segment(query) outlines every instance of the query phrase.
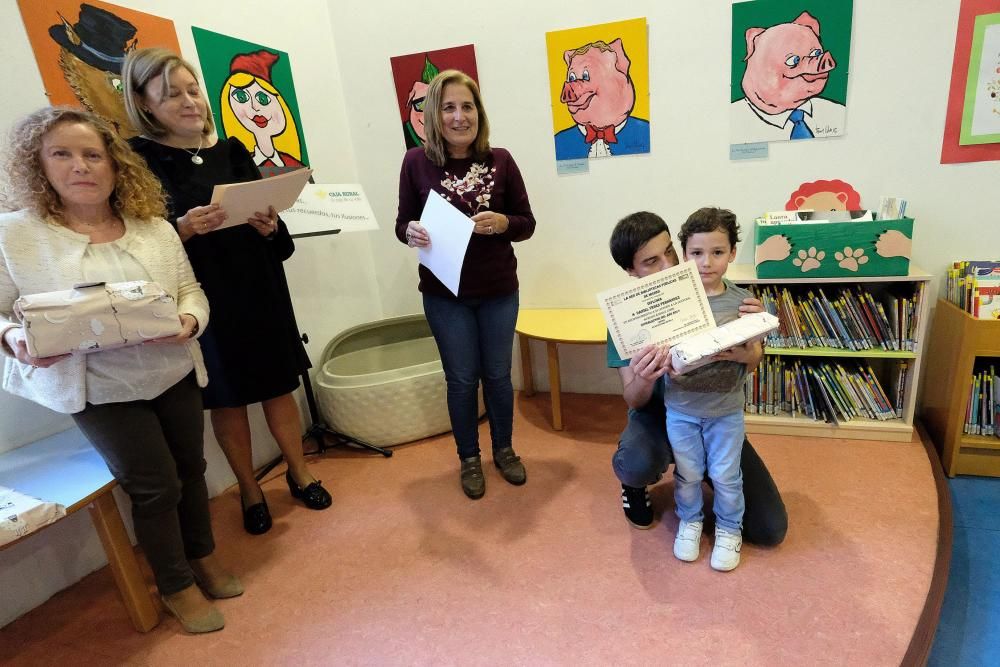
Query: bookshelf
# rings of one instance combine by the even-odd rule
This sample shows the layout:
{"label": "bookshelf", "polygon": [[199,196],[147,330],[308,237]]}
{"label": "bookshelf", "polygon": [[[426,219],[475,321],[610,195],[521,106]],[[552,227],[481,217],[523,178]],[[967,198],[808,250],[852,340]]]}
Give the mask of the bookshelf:
{"label": "bookshelf", "polygon": [[818,288],[835,287],[852,287],[875,292],[894,286],[924,284],[923,297],[919,304],[917,326],[913,350],[854,350],[830,347],[778,348],[769,346],[765,348],[765,355],[793,359],[828,360],[832,362],[854,359],[865,362],[882,371],[881,377],[885,378],[893,365],[904,361],[910,365],[904,388],[901,416],[893,419],[881,420],[854,418],[836,425],[799,414],[745,414],[746,433],[780,434],[793,436],[896,441],[904,442],[912,440],[917,385],[923,359],[930,308],[929,283],[933,277],[911,263],[907,276],[868,276],[828,278],[812,278],[807,274],[794,278],[757,278],[754,266],[750,264],[732,264],[727,273],[727,278],[735,284],[746,287],[813,285]]}
{"label": "bookshelf", "polygon": [[977,357],[1000,357],[1000,321],[977,319],[952,303],[942,299],[937,302],[930,340],[927,369],[921,408],[921,416],[940,454],[944,470],[950,476],[961,474],[1000,476],[1000,441],[997,437],[963,434],[963,427],[970,390],[969,383]]}

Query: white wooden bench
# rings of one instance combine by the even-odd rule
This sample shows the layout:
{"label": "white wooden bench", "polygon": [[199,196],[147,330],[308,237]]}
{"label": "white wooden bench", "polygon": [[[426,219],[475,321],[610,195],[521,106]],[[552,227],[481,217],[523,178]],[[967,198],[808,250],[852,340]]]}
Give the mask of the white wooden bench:
{"label": "white wooden bench", "polygon": [[[100,456],[77,429],[72,429],[0,454],[0,485],[39,499],[57,503],[65,507],[67,516],[83,508],[88,509],[107,556],[111,571],[132,624],[139,632],[146,632],[156,626],[160,618],[159,610],[142,575],[135,552],[130,542],[112,493],[117,484]],[[48,524],[0,548],[5,548],[34,536],[52,524]]]}

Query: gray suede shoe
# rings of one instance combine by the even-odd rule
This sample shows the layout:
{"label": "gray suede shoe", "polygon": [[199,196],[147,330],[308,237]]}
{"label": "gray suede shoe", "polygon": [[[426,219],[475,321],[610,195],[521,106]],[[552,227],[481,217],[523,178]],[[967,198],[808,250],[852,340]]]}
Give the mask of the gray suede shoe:
{"label": "gray suede shoe", "polygon": [[200,614],[184,614],[179,611],[179,599],[183,592],[160,597],[167,611],[178,620],[185,631],[194,634],[201,634],[221,630],[225,624],[223,615],[213,606],[209,608],[207,612]]}
{"label": "gray suede shoe", "polygon": [[511,484],[516,485],[523,485],[526,481],[526,470],[519,456],[516,455],[511,447],[507,447],[494,452],[493,457],[495,466],[499,469],[502,477]]}
{"label": "gray suede shoe", "polygon": [[477,499],[482,497],[485,493],[486,486],[485,479],[482,469],[481,456],[477,456],[461,459],[461,482],[464,493],[471,499]]}
{"label": "gray suede shoe", "polygon": [[222,599],[236,597],[242,595],[244,590],[240,580],[234,575],[228,572],[212,572],[212,568],[208,568],[198,559],[190,560],[190,565],[196,582],[208,597],[216,599]]}

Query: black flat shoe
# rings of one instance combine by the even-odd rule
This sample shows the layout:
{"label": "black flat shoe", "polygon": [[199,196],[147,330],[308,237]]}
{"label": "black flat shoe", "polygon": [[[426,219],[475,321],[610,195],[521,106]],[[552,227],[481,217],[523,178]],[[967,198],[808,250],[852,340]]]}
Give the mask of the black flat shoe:
{"label": "black flat shoe", "polygon": [[265,499],[246,508],[241,497],[241,505],[243,513],[243,521],[244,529],[249,533],[253,535],[259,535],[268,532],[272,526],[272,519]]}
{"label": "black flat shoe", "polygon": [[314,510],[322,510],[331,506],[332,502],[332,498],[319,481],[312,482],[304,488],[299,487],[291,476],[290,472],[286,472],[286,479],[291,495],[295,498],[302,500],[307,507]]}

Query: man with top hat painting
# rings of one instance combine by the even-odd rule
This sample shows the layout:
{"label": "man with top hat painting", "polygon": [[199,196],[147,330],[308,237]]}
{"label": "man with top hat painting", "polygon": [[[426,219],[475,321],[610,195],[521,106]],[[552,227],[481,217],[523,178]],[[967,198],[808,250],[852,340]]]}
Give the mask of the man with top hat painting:
{"label": "man with top hat painting", "polygon": [[290,169],[303,167],[301,146],[294,118],[284,99],[272,82],[272,68],[280,55],[264,50],[252,53],[235,55],[230,64],[230,75],[223,85],[220,102],[222,124],[227,136],[239,139],[252,154],[254,161],[265,177]]}
{"label": "man with top hat painting", "polygon": [[61,23],[49,27],[49,35],[60,47],[59,64],[65,78],[81,103],[88,109],[111,123],[123,138],[129,138],[138,134],[129,122],[124,108],[121,74],[125,56],[136,47],[136,26],[106,10],[87,4],[81,4],[77,23],[73,24],[60,14]]}

